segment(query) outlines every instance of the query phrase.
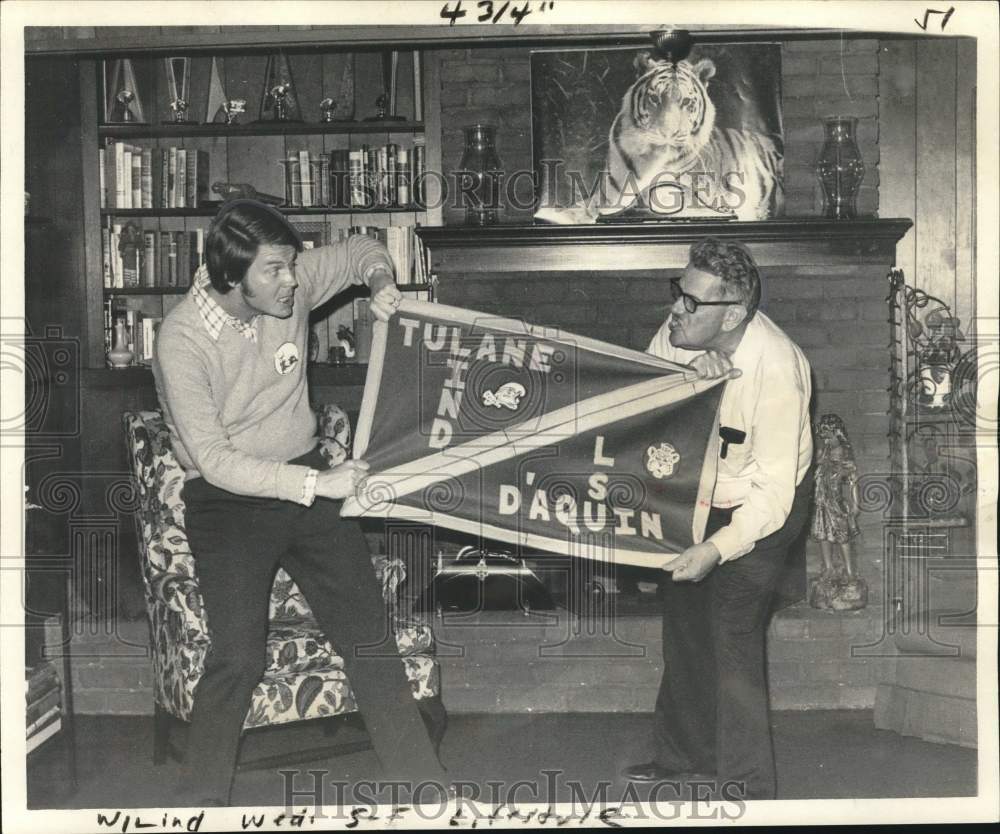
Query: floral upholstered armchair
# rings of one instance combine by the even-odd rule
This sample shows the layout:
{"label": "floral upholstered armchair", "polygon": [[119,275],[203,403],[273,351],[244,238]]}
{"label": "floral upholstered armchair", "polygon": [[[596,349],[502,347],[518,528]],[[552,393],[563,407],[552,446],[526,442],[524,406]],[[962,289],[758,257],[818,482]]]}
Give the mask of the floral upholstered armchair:
{"label": "floral upholstered armchair", "polygon": [[[185,475],[171,449],[169,432],[160,411],[126,412],[123,418],[130,465],[138,493],[138,508],[135,517],[151,633],[155,707],[157,721],[155,759],[163,761],[169,717],[190,719],[194,689],[202,674],[211,638],[197,581],[196,564],[189,547],[184,524],[184,506],[181,495]],[[302,593],[284,570],[278,569],[269,602],[271,623],[267,644],[267,664],[264,676],[255,689],[243,728],[249,728],[348,713],[357,709],[343,666],[343,660],[321,632]],[[406,575],[402,560],[375,555],[372,568],[381,581],[398,650],[416,699],[433,698],[439,694],[439,672],[434,652],[434,637],[429,625],[400,619],[395,610],[396,588]],[[340,407],[325,405],[318,412],[322,452],[332,466],[346,458],[350,443],[350,424]]]}

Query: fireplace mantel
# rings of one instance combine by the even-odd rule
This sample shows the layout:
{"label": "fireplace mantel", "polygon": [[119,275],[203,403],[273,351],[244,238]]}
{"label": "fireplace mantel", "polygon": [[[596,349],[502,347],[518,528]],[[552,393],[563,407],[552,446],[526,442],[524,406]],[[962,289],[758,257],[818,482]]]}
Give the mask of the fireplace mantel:
{"label": "fireplace mantel", "polygon": [[893,261],[896,245],[912,224],[909,219],[864,219],[837,221],[815,218],[787,218],[757,222],[681,221],[646,223],[578,225],[501,225],[486,227],[449,226],[419,228],[418,233],[432,254],[432,270],[439,273],[482,273],[577,270],[582,269],[598,271],[684,267],[689,244],[707,236],[740,240],[749,246],[760,266],[859,263]]}

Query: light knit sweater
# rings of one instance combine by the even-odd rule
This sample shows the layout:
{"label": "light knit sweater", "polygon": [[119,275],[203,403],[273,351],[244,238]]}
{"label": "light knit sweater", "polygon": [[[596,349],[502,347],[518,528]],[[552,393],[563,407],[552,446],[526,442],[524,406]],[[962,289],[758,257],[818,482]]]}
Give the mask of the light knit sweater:
{"label": "light knit sweater", "polygon": [[310,311],[350,285],[368,284],[372,273],[381,267],[392,272],[391,261],[384,245],[366,236],[353,235],[344,242],[304,251],[298,255],[295,275],[298,283],[292,315],[285,320],[263,314],[256,319],[257,339],[254,343],[226,324],[214,341],[190,292],[186,295],[161,323],[155,345],[153,367],[157,393],[177,458],[189,479],[200,476],[221,489],[242,495],[300,501],[308,467],[285,463],[311,450],[316,444],[316,418],[309,405],[306,373]]}

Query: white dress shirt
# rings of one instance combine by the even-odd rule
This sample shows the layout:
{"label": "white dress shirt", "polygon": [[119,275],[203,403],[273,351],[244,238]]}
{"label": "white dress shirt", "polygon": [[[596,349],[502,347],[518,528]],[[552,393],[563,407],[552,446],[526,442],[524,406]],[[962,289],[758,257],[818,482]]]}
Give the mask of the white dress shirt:
{"label": "white dress shirt", "polygon": [[[764,314],[757,310],[730,360],[743,374],[726,382],[720,406],[720,425],[747,433],[742,444],[729,443],[726,458],[720,457],[712,505],[721,508],[737,507],[729,524],[707,538],[717,547],[723,562],[748,554],[759,540],[782,528],[790,511],[796,486],[804,479],[812,459],[812,439],[809,412],[811,389],[810,367],[800,348]],[[673,347],[669,340],[668,318],[649,344],[648,352],[658,357],[687,364],[702,352]]]}

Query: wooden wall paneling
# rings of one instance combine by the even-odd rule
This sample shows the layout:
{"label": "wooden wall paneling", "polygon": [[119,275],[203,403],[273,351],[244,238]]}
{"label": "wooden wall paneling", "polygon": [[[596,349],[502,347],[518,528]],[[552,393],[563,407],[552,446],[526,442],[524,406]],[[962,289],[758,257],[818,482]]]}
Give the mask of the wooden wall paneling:
{"label": "wooden wall paneling", "polygon": [[[250,183],[260,192],[283,198],[284,192],[284,182],[283,163],[285,148],[285,137],[281,135],[274,136],[230,137],[228,145],[228,156],[229,178],[231,183]],[[289,137],[289,141],[297,141],[300,137]]]}
{"label": "wooden wall paneling", "polygon": [[162,315],[162,302],[159,295],[132,295],[124,297],[127,309],[137,311],[144,316],[158,316]]}
{"label": "wooden wall paneling", "polygon": [[382,83],[381,52],[377,51],[355,52],[355,119],[362,121],[377,114],[376,100],[383,90]]}
{"label": "wooden wall paneling", "polygon": [[[325,322],[328,345],[333,347],[341,343],[336,334],[341,325],[345,326],[353,331],[354,325],[352,299],[358,290],[341,292],[317,311],[317,317]],[[331,230],[331,240],[336,242],[341,231],[346,235],[349,228],[354,222],[353,216],[349,214],[335,214],[328,217]],[[348,136],[331,136],[326,139],[337,139],[346,142]],[[323,356],[324,361],[329,357]]]}
{"label": "wooden wall paneling", "polygon": [[[98,104],[94,63],[61,57],[25,61],[25,188],[31,195],[31,215],[25,218],[24,273],[6,278],[24,281],[24,324],[27,352],[42,364],[29,363],[24,381],[25,408],[22,421],[25,447],[24,484],[31,486],[31,500],[43,507],[26,517],[26,557],[37,553],[64,557],[67,573],[72,565],[68,521],[73,501],[59,500],[75,493],[81,476],[81,426],[86,404],[81,392],[81,371],[93,358],[89,349],[88,323],[94,289],[87,281],[88,260],[94,256],[94,240],[84,240],[85,187],[98,188],[96,124]],[[31,575],[31,588],[25,587],[26,601],[34,611],[64,611],[64,576],[48,570]],[[99,225],[96,234],[98,275],[100,239]],[[4,515],[4,524],[21,523]],[[82,124],[93,124],[93,131],[83,130]]]}
{"label": "wooden wall paneling", "polygon": [[240,98],[246,100],[246,111],[240,118],[241,124],[250,124],[258,119],[267,58],[265,54],[241,55],[227,56],[225,63],[225,78],[226,92],[229,98]]}
{"label": "wooden wall paneling", "polygon": [[[879,125],[880,171],[879,216],[884,217],[916,217],[916,45],[913,41],[894,40],[881,42],[879,64]],[[898,244],[896,250],[896,264],[912,282],[916,271],[916,240],[919,229],[915,227],[910,229]]]}
{"label": "wooden wall paneling", "polygon": [[[133,521],[129,514],[115,509],[109,502],[109,489],[115,483],[125,481],[130,477],[126,459],[122,415],[126,410],[151,409],[158,407],[151,376],[147,371],[137,384],[135,375],[144,373],[138,369],[118,372],[93,371],[84,375],[84,397],[87,405],[83,413],[82,430],[83,445],[82,470],[85,475],[83,486],[83,511],[94,517],[104,517],[115,529],[115,550],[112,563],[88,566],[81,578],[84,584],[76,590],[83,597],[97,583],[113,582],[113,604],[119,615],[132,619],[143,616],[145,611],[139,562],[139,552]],[[77,553],[76,558],[93,558],[93,554]]]}
{"label": "wooden wall paneling", "polygon": [[951,305],[955,304],[955,235],[956,177],[955,162],[956,126],[955,75],[956,44],[949,40],[928,40],[917,43],[916,60],[916,119],[917,131],[915,167],[916,173],[916,271],[909,281]]}
{"label": "wooden wall paneling", "polygon": [[348,121],[355,118],[355,94],[356,78],[349,74],[354,71],[355,57],[353,52],[334,52],[322,54],[322,89],[323,97],[331,97],[336,104],[334,119]]}
{"label": "wooden wall paneling", "polygon": [[976,205],[975,161],[976,147],[975,93],[977,84],[976,73],[976,40],[962,39],[957,43],[955,67],[956,133],[955,156],[956,173],[955,306],[954,313],[961,318],[964,332],[969,336],[973,334],[976,311],[976,280],[974,254]]}
{"label": "wooden wall paneling", "polygon": [[172,114],[168,101],[166,80],[164,75],[162,58],[130,56],[132,62],[145,121],[152,125],[157,125],[163,120],[169,119]]}
{"label": "wooden wall paneling", "polygon": [[295,85],[301,117],[305,123],[318,123],[321,118],[320,103],[324,97],[323,88],[323,61],[321,55],[313,53],[296,53],[287,55]]}
{"label": "wooden wall paneling", "polygon": [[414,66],[413,62],[414,50],[398,50],[396,78],[396,87],[395,114],[401,116],[410,121],[416,120],[414,108]]}
{"label": "wooden wall paneling", "polygon": [[[422,54],[423,84],[425,159],[426,171],[442,173],[442,162],[441,143],[442,137],[440,99],[441,82],[439,53],[426,49]],[[441,192],[438,179],[432,177],[424,179],[427,211],[426,216],[426,225],[439,226],[443,224],[443,213],[441,203]]]}
{"label": "wooden wall paneling", "polygon": [[206,114],[209,87],[211,75],[211,56],[191,56],[190,67],[191,76],[189,84],[189,96],[187,118],[200,123],[204,123]]}
{"label": "wooden wall paneling", "polygon": [[103,304],[103,257],[101,237],[99,154],[101,150],[96,130],[99,118],[98,61],[81,61],[78,66],[79,76],[81,126],[79,134],[80,186],[79,199],[81,206],[79,215],[75,219],[79,224],[70,231],[70,240],[82,238],[81,268],[76,277],[76,285],[82,297],[82,310],[74,315],[70,308],[62,312],[63,320],[70,321],[78,315],[81,320],[81,357],[85,367],[100,368],[105,367]]}
{"label": "wooden wall paneling", "polygon": [[170,295],[164,295],[162,301],[163,316],[165,316],[182,300],[184,296],[180,294],[174,294]]}
{"label": "wooden wall paneling", "polygon": [[[217,54],[212,56],[215,60],[223,90],[227,99],[239,98],[234,90],[236,83],[236,73],[234,72],[232,86],[229,82],[230,72],[229,64],[237,60],[235,56],[226,56]],[[242,125],[248,123],[251,119],[249,111],[239,116],[239,121]],[[211,58],[209,61],[209,74],[211,71]],[[202,112],[200,118],[204,118],[206,112]]]}

